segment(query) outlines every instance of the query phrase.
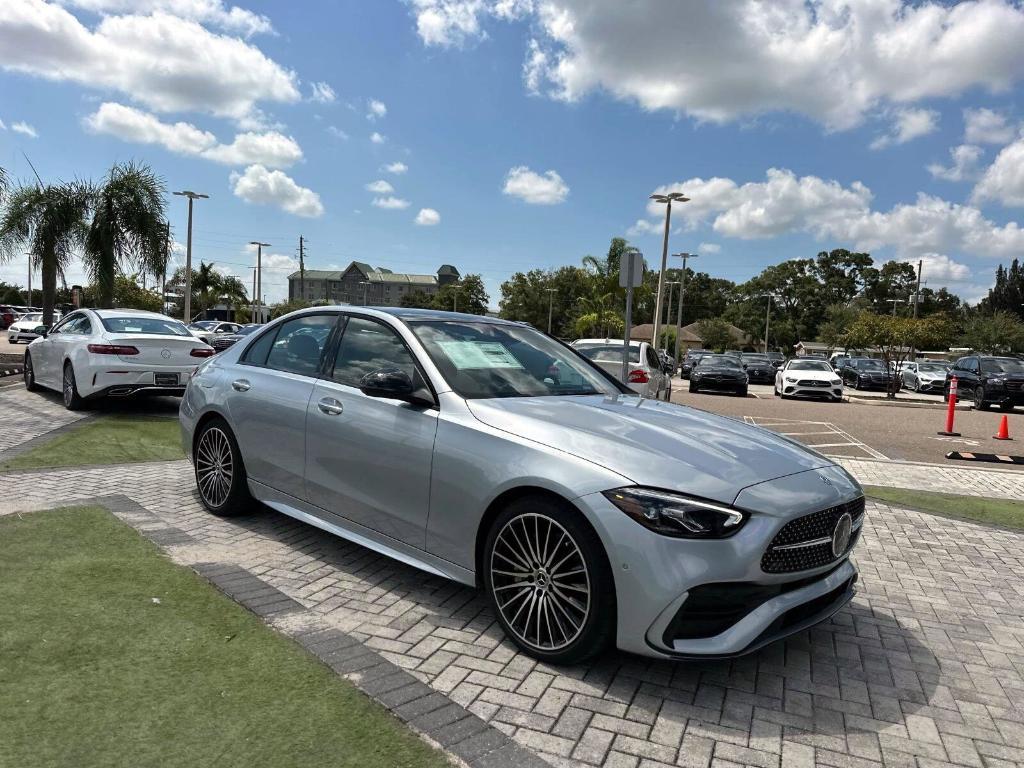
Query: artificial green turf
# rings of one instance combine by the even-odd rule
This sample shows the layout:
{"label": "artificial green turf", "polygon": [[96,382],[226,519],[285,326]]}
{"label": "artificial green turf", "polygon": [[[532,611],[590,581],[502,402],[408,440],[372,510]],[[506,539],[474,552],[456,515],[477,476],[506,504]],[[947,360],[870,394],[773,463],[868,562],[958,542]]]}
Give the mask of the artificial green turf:
{"label": "artificial green turf", "polygon": [[100,417],[86,422],[0,464],[0,470],[25,469],[92,464],[111,464],[184,458],[178,419],[154,417],[117,415]]}
{"label": "artificial green turf", "polygon": [[875,486],[864,486],[865,494],[869,497],[939,515],[989,523],[1011,528],[1024,529],[1024,502],[1004,499],[997,499]]}
{"label": "artificial green turf", "polygon": [[414,766],[421,768],[448,765],[446,758],[418,738],[400,722],[290,640],[278,634],[186,568],[174,564],[135,531],[99,507],[86,507],[0,517],[0,766],[12,768],[63,766],[107,768],[111,766],[254,767]]}

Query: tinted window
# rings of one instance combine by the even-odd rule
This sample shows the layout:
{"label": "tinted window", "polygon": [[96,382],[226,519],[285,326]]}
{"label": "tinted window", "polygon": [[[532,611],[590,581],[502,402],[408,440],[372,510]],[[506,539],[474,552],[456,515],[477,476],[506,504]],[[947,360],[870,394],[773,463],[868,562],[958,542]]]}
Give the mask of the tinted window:
{"label": "tinted window", "polygon": [[[623,355],[623,344],[617,345],[587,346],[575,347],[581,354],[593,361],[598,362],[617,362],[621,363]],[[629,361],[633,363],[640,363],[640,350],[639,346],[630,346]]]}
{"label": "tinted window", "polygon": [[87,334],[91,333],[91,324],[85,315],[77,315],[70,318],[66,325],[62,326],[60,332],[67,334]]}
{"label": "tinted window", "polygon": [[121,334],[142,334],[169,335],[189,337],[192,335],[181,322],[168,318],[134,317],[115,317],[111,318],[103,317],[101,321],[105,329],[109,332]]}
{"label": "tinted window", "polygon": [[861,370],[876,371],[886,370],[884,366],[880,361],[873,359],[862,359],[854,362],[855,367]]}
{"label": "tinted window", "polygon": [[822,371],[832,372],[832,368],[824,361],[805,360],[795,360],[790,363],[788,370]]}
{"label": "tinted window", "polygon": [[997,358],[982,361],[982,371],[988,373],[1010,373],[1017,374],[1024,373],[1024,363],[1020,360],[1013,358]]}
{"label": "tinted window", "polygon": [[654,369],[658,369],[660,365],[658,358],[654,351],[649,347],[647,349],[647,362],[649,366]]}
{"label": "tinted window", "polygon": [[266,366],[278,370],[314,377],[318,372],[328,337],[336,323],[337,315],[306,315],[288,321],[281,325],[267,358]]}
{"label": "tinted window", "polygon": [[267,357],[277,335],[277,327],[260,336],[247,350],[241,360],[242,363],[262,366],[266,364]]}
{"label": "tinted window", "polygon": [[708,355],[701,358],[697,366],[701,368],[714,366],[719,367],[728,367],[740,369],[741,365],[737,358],[730,355]]}
{"label": "tinted window", "polygon": [[380,369],[397,368],[403,371],[413,380],[416,376],[416,364],[411,354],[394,331],[382,323],[359,317],[350,317],[345,327],[333,368],[332,377],[337,382],[358,388],[364,375]]}

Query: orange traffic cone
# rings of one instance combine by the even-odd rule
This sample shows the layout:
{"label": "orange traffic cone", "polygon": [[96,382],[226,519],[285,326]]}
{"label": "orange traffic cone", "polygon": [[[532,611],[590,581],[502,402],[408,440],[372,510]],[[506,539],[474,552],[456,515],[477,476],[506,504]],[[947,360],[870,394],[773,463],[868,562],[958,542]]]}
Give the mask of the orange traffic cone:
{"label": "orange traffic cone", "polygon": [[1008,428],[1008,417],[1003,414],[999,427],[998,432],[994,437],[994,439],[1001,440],[1013,440],[1009,435]]}

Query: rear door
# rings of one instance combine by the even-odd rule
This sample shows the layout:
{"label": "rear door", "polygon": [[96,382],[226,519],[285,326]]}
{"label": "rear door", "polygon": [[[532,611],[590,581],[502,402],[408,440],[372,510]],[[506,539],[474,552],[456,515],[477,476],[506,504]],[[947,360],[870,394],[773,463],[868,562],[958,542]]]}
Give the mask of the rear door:
{"label": "rear door", "polygon": [[418,548],[424,548],[433,450],[438,410],[389,398],[369,397],[358,388],[361,377],[380,368],[399,368],[426,388],[426,382],[410,349],[391,326],[373,318],[351,315],[342,329],[336,356],[325,377],[315,383],[306,416],[306,490],[310,502],[334,514]]}
{"label": "rear door", "polygon": [[305,433],[306,409],[339,317],[337,313],[304,314],[268,329],[251,344],[238,363],[226,366],[225,374],[228,387],[225,402],[249,478],[297,498],[304,498]]}

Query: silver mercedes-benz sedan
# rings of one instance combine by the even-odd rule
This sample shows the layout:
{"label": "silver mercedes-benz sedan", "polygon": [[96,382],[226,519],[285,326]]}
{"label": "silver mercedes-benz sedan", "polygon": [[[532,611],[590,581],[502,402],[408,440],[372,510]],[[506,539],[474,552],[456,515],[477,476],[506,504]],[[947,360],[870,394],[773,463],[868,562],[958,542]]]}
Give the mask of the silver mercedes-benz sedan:
{"label": "silver mercedes-benz sedan", "polygon": [[626,651],[665,658],[724,657],[742,654],[825,620],[851,599],[858,574],[848,558],[864,521],[864,499],[858,483],[832,461],[776,433],[687,407],[640,397],[570,347],[526,325],[478,316],[410,309],[319,307],[286,315],[202,364],[187,387],[180,411],[184,446],[194,466],[199,496],[210,513],[227,516],[251,511],[258,502],[430,573],[484,588],[507,635],[527,653],[550,662],[577,662],[613,644]]}

